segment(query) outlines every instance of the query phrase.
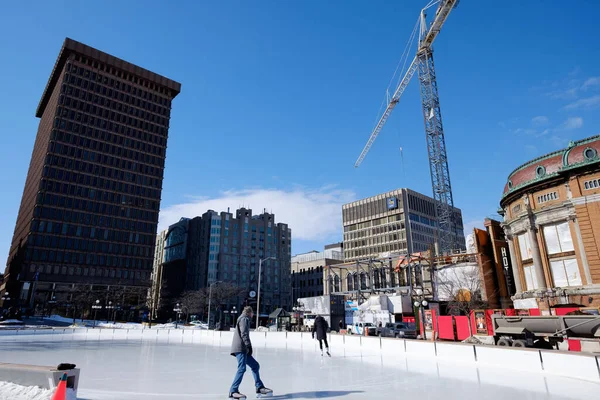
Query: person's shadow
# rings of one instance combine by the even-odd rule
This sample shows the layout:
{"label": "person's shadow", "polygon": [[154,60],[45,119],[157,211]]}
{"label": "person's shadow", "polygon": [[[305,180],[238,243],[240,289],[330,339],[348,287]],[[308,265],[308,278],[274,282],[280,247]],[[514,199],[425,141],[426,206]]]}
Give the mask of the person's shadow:
{"label": "person's shadow", "polygon": [[289,399],[324,399],[345,396],[350,394],[354,394],[363,393],[362,391],[312,391],[308,392],[303,392],[291,393],[279,395],[274,395],[268,399],[280,400]]}

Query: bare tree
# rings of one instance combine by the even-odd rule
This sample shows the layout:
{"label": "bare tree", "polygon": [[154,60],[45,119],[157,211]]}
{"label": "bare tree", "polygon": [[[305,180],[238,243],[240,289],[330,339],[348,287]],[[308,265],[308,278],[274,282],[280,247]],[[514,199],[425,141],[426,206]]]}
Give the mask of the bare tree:
{"label": "bare tree", "polygon": [[73,312],[73,322],[75,322],[76,317],[78,314],[82,322],[88,312],[91,312],[91,308],[97,299],[98,300],[101,293],[98,291],[93,290],[93,285],[88,285],[76,284],[71,288],[70,293],[71,301]]}
{"label": "bare tree", "polygon": [[189,316],[189,315],[201,313],[205,308],[207,304],[207,298],[202,291],[186,291],[177,299],[177,303],[179,303],[182,310],[185,315],[186,322]]}
{"label": "bare tree", "polygon": [[241,296],[245,294],[246,290],[241,287],[229,282],[221,282],[223,283],[214,284],[211,290],[209,286],[200,290],[207,299],[210,297],[210,301],[206,300],[206,305],[211,304],[211,309],[216,309],[222,304],[226,303],[230,300]]}
{"label": "bare tree", "polygon": [[436,269],[437,291],[439,300],[444,301],[448,301],[448,312],[453,315],[470,315],[471,311],[478,309],[483,309],[488,307],[488,302],[483,295],[483,281],[478,264],[453,264]]}

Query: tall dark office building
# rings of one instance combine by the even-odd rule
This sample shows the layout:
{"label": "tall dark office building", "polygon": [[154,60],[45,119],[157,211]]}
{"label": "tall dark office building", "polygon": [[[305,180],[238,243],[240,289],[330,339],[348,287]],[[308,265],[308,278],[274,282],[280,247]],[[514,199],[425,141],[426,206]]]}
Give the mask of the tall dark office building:
{"label": "tall dark office building", "polygon": [[96,285],[149,286],[152,268],[172,99],[180,92],[181,84],[68,38],[62,47],[36,112],[40,121],[11,246],[2,291],[9,291],[13,300],[28,304],[44,300],[39,298],[68,288],[70,284],[81,283]]}

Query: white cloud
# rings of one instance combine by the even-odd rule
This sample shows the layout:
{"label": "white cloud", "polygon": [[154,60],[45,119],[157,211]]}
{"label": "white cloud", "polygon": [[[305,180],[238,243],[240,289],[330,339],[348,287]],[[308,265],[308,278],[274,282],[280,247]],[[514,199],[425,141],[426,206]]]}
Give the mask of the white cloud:
{"label": "white cloud", "polygon": [[477,219],[471,220],[467,222],[463,222],[464,231],[464,235],[466,236],[473,233],[473,228],[485,229],[484,224],[485,217],[482,217]]}
{"label": "white cloud", "polygon": [[559,128],[559,130],[572,130],[580,128],[583,126],[583,118],[579,117],[569,117]]}
{"label": "white cloud", "polygon": [[328,186],[317,189],[311,189],[300,187],[292,190],[272,189],[253,189],[225,191],[214,197],[192,198],[189,202],[168,206],[160,211],[159,224],[159,230],[163,230],[183,217],[193,217],[201,215],[210,209],[218,212],[226,211],[229,206],[232,212],[242,206],[252,209],[254,214],[261,214],[264,209],[275,214],[275,222],[286,222],[292,230],[292,239],[307,240],[325,240],[339,236],[342,231],[342,220],[341,213],[342,205],[355,200],[355,192],[339,189],[333,186]]}
{"label": "white cloud", "polygon": [[566,105],[564,108],[567,109],[590,108],[592,108],[600,105],[600,95],[596,95],[591,97],[580,99],[571,103]]}
{"label": "white cloud", "polygon": [[532,119],[532,123],[535,125],[544,125],[548,124],[549,120],[548,117],[544,116],[537,116],[533,118]]}
{"label": "white cloud", "polygon": [[592,87],[600,85],[600,77],[590,77],[583,83],[582,88],[584,90],[586,90]]}

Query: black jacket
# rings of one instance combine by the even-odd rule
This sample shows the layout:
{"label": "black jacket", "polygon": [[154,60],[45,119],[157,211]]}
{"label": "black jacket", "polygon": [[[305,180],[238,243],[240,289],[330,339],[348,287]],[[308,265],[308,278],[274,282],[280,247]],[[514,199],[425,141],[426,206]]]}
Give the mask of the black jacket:
{"label": "black jacket", "polygon": [[317,316],[315,319],[312,331],[313,337],[314,338],[316,332],[316,338],[317,340],[321,340],[326,339],[327,331],[329,327],[327,321],[321,316]]}

